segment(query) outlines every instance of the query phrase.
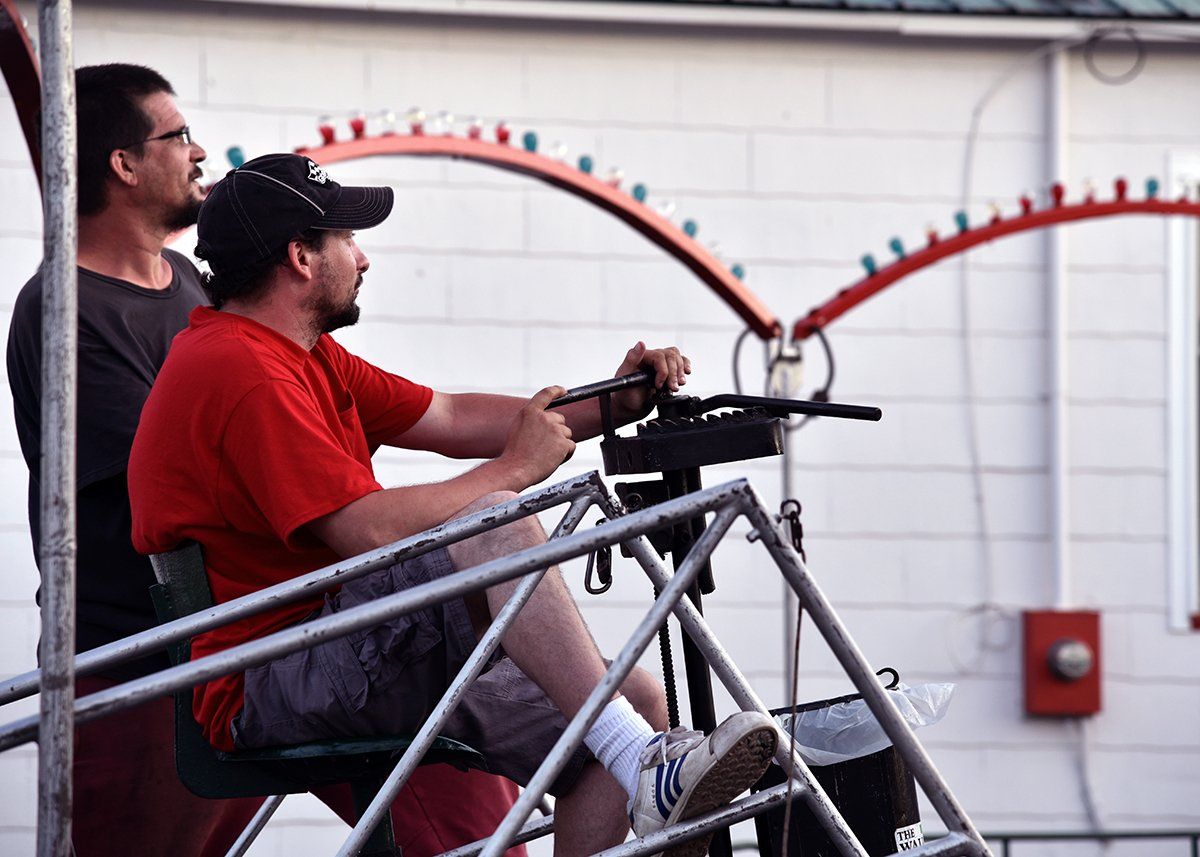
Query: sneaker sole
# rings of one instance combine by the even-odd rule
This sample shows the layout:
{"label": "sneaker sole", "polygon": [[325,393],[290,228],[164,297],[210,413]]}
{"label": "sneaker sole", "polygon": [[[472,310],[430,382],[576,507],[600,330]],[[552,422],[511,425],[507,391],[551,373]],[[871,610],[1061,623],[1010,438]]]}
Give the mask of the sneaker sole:
{"label": "sneaker sole", "polygon": [[[711,811],[726,804],[760,778],[776,752],[776,734],[773,728],[764,726],[749,733],[736,742],[723,757],[710,768],[696,784],[674,824]],[[712,834],[707,834],[662,851],[662,857],[702,857],[707,853]]]}

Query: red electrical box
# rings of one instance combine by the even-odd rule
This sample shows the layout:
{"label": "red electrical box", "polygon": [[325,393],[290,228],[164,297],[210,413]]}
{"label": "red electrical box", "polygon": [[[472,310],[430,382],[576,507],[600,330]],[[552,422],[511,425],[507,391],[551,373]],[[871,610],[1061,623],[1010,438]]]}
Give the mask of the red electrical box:
{"label": "red electrical box", "polygon": [[1096,611],[1048,611],[1024,611],[1023,618],[1025,708],[1028,714],[1042,716],[1085,716],[1101,711],[1101,679],[1100,613]]}

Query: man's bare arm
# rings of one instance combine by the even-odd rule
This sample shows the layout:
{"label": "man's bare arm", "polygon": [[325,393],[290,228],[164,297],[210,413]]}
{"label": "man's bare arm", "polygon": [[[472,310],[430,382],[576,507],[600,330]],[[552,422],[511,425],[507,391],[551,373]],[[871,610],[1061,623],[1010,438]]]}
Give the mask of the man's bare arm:
{"label": "man's bare arm", "polygon": [[[388,445],[432,451],[452,458],[494,458],[502,453],[513,420],[527,401],[516,397],[476,393],[450,394],[435,392],[429,408],[416,425],[392,440]],[[640,341],[626,354],[615,376],[629,374],[641,368],[650,368],[656,371],[655,386],[677,391],[691,371],[690,361],[674,348],[648,350]],[[559,408],[576,442],[599,435],[602,425],[598,401],[588,400]],[[614,418],[617,425],[624,425],[644,415],[651,389],[644,388],[624,391],[613,396]]]}
{"label": "man's bare arm", "polygon": [[495,491],[520,492],[546,478],[575,451],[570,430],[560,412],[545,410],[545,405],[566,391],[560,387],[548,387],[517,409],[501,450],[493,459],[455,478],[441,482],[376,491],[308,524],[310,531],[342,557],[354,556],[440,524],[480,497]]}

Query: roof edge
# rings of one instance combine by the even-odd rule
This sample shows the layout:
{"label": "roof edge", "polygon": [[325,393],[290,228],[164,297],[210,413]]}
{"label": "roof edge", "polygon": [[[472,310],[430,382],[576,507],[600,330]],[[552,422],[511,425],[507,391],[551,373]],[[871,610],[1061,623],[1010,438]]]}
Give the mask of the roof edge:
{"label": "roof edge", "polygon": [[1094,30],[1118,24],[1133,29],[1145,41],[1170,41],[1200,37],[1200,22],[1111,18],[1042,18],[909,12],[841,11],[660,2],[614,2],[610,0],[412,0],[192,0],[197,3],[231,6],[274,6],[437,17],[632,24],[807,31],[839,31],[927,38],[964,38],[994,40],[1041,40],[1085,37]]}

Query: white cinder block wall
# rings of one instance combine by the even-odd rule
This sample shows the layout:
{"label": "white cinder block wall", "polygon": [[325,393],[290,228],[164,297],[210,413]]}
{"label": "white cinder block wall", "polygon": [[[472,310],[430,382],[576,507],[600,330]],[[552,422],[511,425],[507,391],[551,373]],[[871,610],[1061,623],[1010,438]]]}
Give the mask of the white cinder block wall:
{"label": "white cinder block wall", "polygon": [[[1106,828],[1200,827],[1200,679],[1197,637],[1168,633],[1166,570],[1166,254],[1163,221],[1125,217],[1069,230],[1071,544],[1075,602],[1104,611],[1104,712],[1082,726],[1022,716],[1018,611],[1052,604],[1048,517],[1044,237],[1029,234],[982,248],[969,256],[970,331],[961,328],[959,271],[945,263],[890,290],[830,327],[837,358],[836,400],[882,405],[883,423],[815,423],[795,438],[794,485],[804,505],[810,565],[870,660],[899,668],[908,681],[957,681],[951,714],[923,737],[971,816],[983,830],[1085,829],[1091,810]],[[973,107],[998,75],[1034,43],[739,30],[495,21],[226,5],[79,2],[76,11],[76,62],[140,61],[173,80],[184,111],[219,172],[230,144],[252,156],[315,141],[317,115],[413,106],[510,120],[515,136],[535,128],[545,150],[556,140],[649,187],[652,204],[671,198],[730,261],[743,261],[751,286],[786,323],[859,276],[863,251],[885,260],[890,236],[919,243],[927,221],[949,231],[961,189],[963,145]],[[568,195],[490,169],[436,161],[377,160],[336,166],[336,178],[393,183],[401,200],[388,224],[361,237],[373,264],[363,287],[364,321],[339,339],[380,364],[441,388],[529,393],[548,383],[575,385],[606,376],[633,340],[680,344],[697,364],[690,392],[728,391],[736,318],[681,268],[615,221]],[[1140,78],[1121,88],[1098,83],[1072,53],[1068,86],[1072,194],[1091,176],[1106,190],[1113,175],[1162,176],[1169,151],[1200,150],[1200,54],[1156,43]],[[711,621],[766,700],[783,704],[780,585],[761,553],[737,535],[719,550]],[[984,219],[991,198],[1011,210],[1020,191],[1044,188],[1045,70],[1035,62],[1017,72],[984,112],[976,159],[972,220]],[[0,420],[0,531],[8,569],[0,578],[0,671],[11,674],[31,667],[38,627],[24,504],[25,474],[10,419]],[[5,312],[41,255],[39,202],[10,99],[0,91],[0,307]],[[35,827],[35,748],[0,754],[0,854],[32,853]],[[252,854],[331,853],[344,828],[316,803],[292,798]],[[648,588],[625,563],[613,594],[580,598],[603,646],[618,646],[645,607]],[[802,699],[844,692],[846,682],[809,625],[803,648]],[[454,466],[387,451],[376,459],[385,484],[443,478]],[[746,472],[772,504],[779,500],[778,460],[715,468],[707,482]],[[968,406],[977,418],[987,544],[981,538],[968,433]],[[761,385],[757,345],[748,345],[741,365],[748,389]],[[825,374],[821,354],[809,346],[808,390]],[[1183,846],[1140,845],[1113,853],[1181,854]],[[599,466],[594,444],[569,463],[570,471]],[[974,356],[973,384],[964,371],[964,333]],[[29,701],[7,709],[5,718],[34,710]],[[1021,854],[1068,853],[1034,846]],[[940,827],[926,806],[927,830]]]}

